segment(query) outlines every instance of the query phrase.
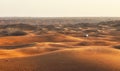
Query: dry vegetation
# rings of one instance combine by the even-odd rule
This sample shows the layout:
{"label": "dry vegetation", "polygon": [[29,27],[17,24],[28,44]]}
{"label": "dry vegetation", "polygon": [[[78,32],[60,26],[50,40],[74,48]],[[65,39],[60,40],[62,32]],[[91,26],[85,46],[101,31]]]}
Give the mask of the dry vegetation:
{"label": "dry vegetation", "polygon": [[[120,40],[120,29],[119,31],[120,22],[118,18],[114,18],[110,21],[106,18],[11,18],[0,18],[0,67],[0,71],[120,71],[120,44],[119,46]],[[90,36],[86,37],[86,35],[87,34]]]}

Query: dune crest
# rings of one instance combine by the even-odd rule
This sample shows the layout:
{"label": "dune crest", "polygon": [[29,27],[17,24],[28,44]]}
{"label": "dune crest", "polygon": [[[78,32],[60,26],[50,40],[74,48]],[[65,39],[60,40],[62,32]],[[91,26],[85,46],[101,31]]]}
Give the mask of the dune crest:
{"label": "dune crest", "polygon": [[[105,48],[105,53],[95,52],[98,50],[91,48],[87,47],[89,48],[81,48],[67,49],[58,51],[45,54],[41,55],[32,56],[28,57],[16,58],[8,59],[8,61],[7,61],[3,59],[0,60],[1,64],[0,65],[0,69],[2,69],[4,71],[14,71],[16,70],[25,71],[23,70],[28,71],[120,71],[120,51],[116,49],[115,50],[111,50],[114,48]],[[114,54],[109,53],[110,51],[114,53],[115,52],[119,52]],[[104,51],[104,49],[101,49],[101,51]],[[91,50],[93,51],[88,51],[88,49]],[[8,67],[7,69],[5,68]]]}

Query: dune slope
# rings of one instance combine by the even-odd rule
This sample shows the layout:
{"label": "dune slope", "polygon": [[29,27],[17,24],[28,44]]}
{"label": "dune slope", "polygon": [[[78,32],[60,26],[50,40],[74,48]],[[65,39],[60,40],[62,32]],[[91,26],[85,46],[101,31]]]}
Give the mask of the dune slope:
{"label": "dune slope", "polygon": [[82,48],[68,49],[57,51],[52,52],[50,53],[46,53],[42,55],[38,55],[29,57],[18,58],[6,59],[1,59],[0,62],[0,70],[3,71],[17,71],[15,70],[20,71],[120,71],[120,51],[116,49],[112,48],[93,48],[90,47],[86,48]]}

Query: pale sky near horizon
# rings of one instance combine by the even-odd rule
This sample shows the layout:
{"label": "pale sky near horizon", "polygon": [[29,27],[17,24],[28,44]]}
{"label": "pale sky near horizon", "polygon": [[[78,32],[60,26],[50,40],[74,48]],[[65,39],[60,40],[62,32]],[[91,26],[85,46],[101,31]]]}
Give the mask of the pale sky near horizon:
{"label": "pale sky near horizon", "polygon": [[120,17],[120,0],[0,0],[0,17],[9,17],[13,16],[12,17],[16,16],[25,17],[82,17],[86,16],[85,17],[89,16],[94,17],[100,16],[105,17]]}

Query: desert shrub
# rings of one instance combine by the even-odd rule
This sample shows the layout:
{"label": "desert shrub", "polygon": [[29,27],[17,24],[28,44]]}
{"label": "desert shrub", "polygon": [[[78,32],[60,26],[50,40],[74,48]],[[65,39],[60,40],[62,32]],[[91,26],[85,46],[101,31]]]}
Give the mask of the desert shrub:
{"label": "desert shrub", "polygon": [[8,31],[6,30],[1,30],[0,33],[1,36],[4,36],[8,35]]}
{"label": "desert shrub", "polygon": [[120,26],[120,22],[118,23],[113,24],[113,27],[119,27]]}
{"label": "desert shrub", "polygon": [[97,33],[99,31],[96,29],[86,29],[88,30],[84,30],[83,32],[88,33],[94,32]]}
{"label": "desert shrub", "polygon": [[120,27],[116,29],[116,31],[120,31]]}
{"label": "desert shrub", "polygon": [[9,35],[13,36],[17,36],[26,35],[27,33],[23,31],[18,30],[18,31],[11,32]]}
{"label": "desert shrub", "polygon": [[91,45],[91,43],[86,41],[82,41],[84,42],[81,42],[75,45],[78,46],[87,46]]}
{"label": "desert shrub", "polygon": [[0,25],[0,29],[15,28],[25,30],[35,30],[36,28],[36,26],[35,25],[25,24],[21,23],[19,24],[10,24],[4,25]]}
{"label": "desert shrub", "polygon": [[8,29],[4,29],[0,30],[0,36],[18,36],[25,35],[28,34],[24,31],[16,29],[11,29],[13,30],[6,28]]}
{"label": "desert shrub", "polygon": [[110,44],[104,41],[96,41],[95,40],[94,45],[106,46],[110,45]]}
{"label": "desert shrub", "polygon": [[113,48],[120,49],[120,45],[115,45],[117,46],[113,46]]}
{"label": "desert shrub", "polygon": [[112,38],[111,41],[115,41],[119,42],[120,41],[120,37],[118,36],[116,36]]}

